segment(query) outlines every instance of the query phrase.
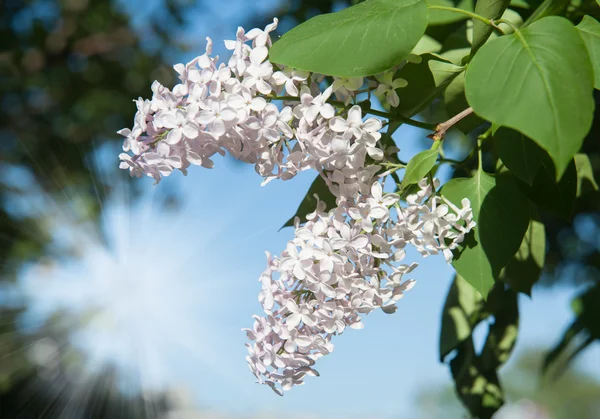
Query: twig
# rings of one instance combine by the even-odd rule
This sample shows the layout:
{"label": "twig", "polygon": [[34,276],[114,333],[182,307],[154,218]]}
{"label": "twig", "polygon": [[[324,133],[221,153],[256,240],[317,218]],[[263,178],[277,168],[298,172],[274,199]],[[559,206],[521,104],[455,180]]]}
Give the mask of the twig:
{"label": "twig", "polygon": [[453,117],[448,120],[437,125],[433,134],[427,136],[435,141],[441,141],[445,136],[447,131],[461,120],[470,115],[474,112],[472,107],[469,107]]}
{"label": "twig", "polygon": [[472,18],[480,21],[494,28],[499,31],[503,36],[504,32],[496,24],[493,20],[488,19],[483,16],[465,10],[452,7],[443,6],[435,5],[426,5],[430,9],[434,9],[448,11],[462,14],[468,16]]}

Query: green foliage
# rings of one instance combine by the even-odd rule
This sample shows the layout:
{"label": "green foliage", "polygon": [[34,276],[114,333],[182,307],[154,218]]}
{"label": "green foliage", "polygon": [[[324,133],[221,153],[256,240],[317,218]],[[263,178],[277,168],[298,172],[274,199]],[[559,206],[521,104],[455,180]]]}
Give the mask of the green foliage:
{"label": "green foliage", "polygon": [[494,141],[494,145],[499,157],[512,174],[531,185],[542,163],[544,152],[532,141],[521,133],[517,131],[506,128],[501,128],[493,135]]}
{"label": "green foliage", "polygon": [[[503,393],[496,370],[507,361],[516,341],[519,316],[517,295],[514,291],[507,289],[500,285],[496,285],[485,302],[464,279],[457,275],[450,289],[444,306],[440,339],[440,358],[442,362],[453,351],[453,356],[449,363],[451,372],[455,382],[456,393],[474,418],[490,418],[503,403]],[[477,325],[490,318],[494,320],[489,325],[484,345],[479,354],[475,349],[472,333]]]}
{"label": "green foliage", "polygon": [[[545,350],[542,346],[518,350],[515,354],[516,358],[503,368],[501,373],[502,387],[507,399],[514,403],[523,400],[522,405],[532,407],[531,402],[538,407],[537,412],[541,411],[548,417],[554,419],[596,419],[598,411],[598,394],[600,394],[600,381],[586,370],[581,368],[574,368],[564,373],[558,380],[546,379],[540,380],[540,368]],[[418,397],[418,405],[421,412],[413,415],[414,417],[445,418],[468,418],[467,413],[462,410],[454,395],[453,389],[445,385],[434,386],[430,385],[422,388]],[[511,419],[522,419],[522,415],[512,411],[512,415],[502,412]]]}
{"label": "green foliage", "polygon": [[577,172],[574,161],[572,160],[561,179],[557,182],[554,176],[555,170],[551,161],[544,152],[540,169],[538,170],[531,187],[523,183],[518,184],[522,190],[531,201],[535,203],[541,212],[548,212],[557,217],[567,220],[571,218],[573,212],[577,190]]}
{"label": "green foliage", "polygon": [[458,274],[474,287],[485,298],[499,276],[502,269],[515,254],[520,246],[528,226],[530,217],[527,200],[520,192],[516,184],[509,179],[495,177],[484,172],[480,168],[473,177],[454,179],[445,184],[442,189],[441,193],[453,202],[458,202],[466,196],[470,200],[477,228],[465,240],[465,245],[459,251],[455,252],[453,264]]}
{"label": "green foliage", "polygon": [[[455,77],[447,87],[444,93],[444,101],[447,113],[450,115],[455,115],[459,113],[463,110],[469,107],[465,95],[465,72],[463,71]],[[471,114],[457,123],[455,126],[457,128],[466,134],[471,132],[477,127],[486,122],[475,114]]]}
{"label": "green foliage", "polygon": [[428,35],[424,35],[413,49],[411,53],[416,55],[420,55],[428,53],[437,53],[442,49],[442,45],[438,41]]}
{"label": "green foliage", "polygon": [[[365,75],[396,68],[395,78],[403,78],[408,84],[397,91],[401,103],[395,108],[379,97],[390,120],[388,132],[392,133],[403,123],[420,126],[412,117],[423,118],[435,128],[429,138],[442,139],[430,149],[416,154],[406,163],[399,161],[395,152],[387,153],[380,174],[392,167],[391,174],[402,197],[414,189],[414,185],[447,163],[454,167],[453,177],[438,192],[455,204],[468,197],[477,226],[454,252],[453,265],[457,273],[444,307],[440,339],[440,360],[449,362],[458,396],[473,417],[490,418],[504,402],[504,392],[497,371],[506,362],[516,341],[518,324],[517,293],[531,295],[533,287],[568,256],[555,250],[563,247],[560,234],[567,228],[572,229],[573,215],[583,211],[600,212],[597,178],[600,168],[599,123],[594,87],[598,88],[599,12],[590,0],[569,4],[568,0],[427,0],[428,26],[403,35],[392,48],[387,41],[397,39],[371,27],[373,21],[382,29],[386,24],[375,20],[372,11],[389,7],[386,19],[398,19],[387,2],[369,1],[334,14],[318,17],[292,31],[275,44],[272,61],[322,73],[344,76]],[[451,128],[477,139],[474,149],[470,140],[461,141],[467,157],[460,161],[446,159],[445,153],[452,149],[441,144]],[[484,347],[477,352],[473,340],[473,330],[484,321],[489,321]],[[594,326],[578,319],[564,340],[570,342]],[[315,200],[307,197],[296,214],[302,216],[313,210]],[[405,16],[422,16],[416,6],[403,1],[395,4],[407,9]],[[390,135],[384,135],[379,144],[384,151],[395,147]],[[348,23],[361,11],[365,18],[351,29]],[[406,166],[402,182],[393,171]],[[377,51],[363,51],[363,46],[378,43]],[[416,56],[399,64],[410,48]],[[588,260],[600,269],[596,251]],[[388,51],[388,59],[373,58],[384,51]],[[327,192],[323,182],[319,196]],[[496,174],[485,172],[496,166]],[[350,39],[349,47],[341,38]]]}
{"label": "green foliage", "polygon": [[429,173],[435,164],[438,156],[437,146],[435,149],[426,150],[419,153],[413,157],[407,165],[403,181],[404,184],[413,184],[417,183]]}
{"label": "green foliage", "polygon": [[518,251],[502,270],[499,279],[509,285],[512,290],[531,296],[531,291],[533,286],[539,279],[544,265],[546,250],[546,237],[544,224],[536,218],[532,218]]}
{"label": "green foliage", "polygon": [[599,187],[594,177],[593,168],[589,158],[586,154],[580,153],[574,157],[577,174],[577,187],[576,196],[579,197],[588,193],[599,190]]}
{"label": "green foliage", "polygon": [[577,27],[582,38],[587,48],[594,71],[594,86],[596,89],[600,89],[600,22],[591,17],[586,15]]}
{"label": "green foliage", "polygon": [[545,17],[519,32],[492,40],[481,48],[468,67],[466,75],[466,95],[469,103],[478,115],[492,122],[518,130],[533,140],[549,153],[556,166],[556,177],[560,178],[581,146],[584,138],[591,126],[594,106],[591,94],[593,75],[586,48],[574,26],[567,20],[561,17]]}
{"label": "green foliage", "polygon": [[563,14],[570,2],[570,0],[544,0],[535,10],[526,21],[524,25],[528,25],[544,17],[549,16],[557,16]]}
{"label": "green foliage", "polygon": [[[511,0],[480,0],[476,2],[475,13],[489,19],[497,19],[501,17],[509,5]],[[471,56],[474,56],[477,51],[487,40],[495,29],[479,20],[473,20],[473,34]]]}
{"label": "green foliage", "polygon": [[[429,19],[429,25],[443,25],[462,21],[468,19],[467,15],[451,12],[451,11],[435,9],[430,9],[428,13]],[[457,7],[457,8],[469,11],[473,11],[474,0],[461,0],[457,2],[450,0],[428,0],[426,4],[431,5],[450,7]]]}
{"label": "green foliage", "polygon": [[270,60],[275,63],[323,74],[347,77],[357,77],[375,74],[388,69],[401,62],[410,53],[424,33],[427,23],[427,9],[423,0],[369,0],[336,13],[316,16],[288,32],[274,44],[270,51]]}
{"label": "green foliage", "polygon": [[443,362],[447,355],[470,337],[476,325],[488,316],[483,309],[485,302],[480,293],[459,275],[456,276],[451,286],[443,309],[439,352],[440,361]]}
{"label": "green foliage", "polygon": [[463,48],[458,48],[442,51],[440,54],[441,57],[448,60],[457,65],[463,65],[464,61],[467,59],[470,52],[470,48],[465,47]]}
{"label": "green foliage", "polygon": [[398,107],[391,111],[395,114],[399,114],[406,117],[410,117],[422,111],[437,97],[441,95],[454,78],[464,71],[463,67],[455,65],[444,59],[434,54],[427,53],[420,56],[421,59],[419,63],[407,63],[401,70],[397,72],[396,76],[407,80],[408,85],[401,90],[402,98]]}
{"label": "green foliage", "polygon": [[510,5],[511,6],[518,8],[529,9],[530,7],[529,3],[525,0],[511,0]]}

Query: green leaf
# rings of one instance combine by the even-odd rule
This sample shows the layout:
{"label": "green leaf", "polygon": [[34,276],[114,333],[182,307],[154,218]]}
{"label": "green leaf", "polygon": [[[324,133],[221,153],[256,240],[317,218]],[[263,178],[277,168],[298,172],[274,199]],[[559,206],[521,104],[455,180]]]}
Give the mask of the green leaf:
{"label": "green leaf", "polygon": [[[497,19],[501,17],[509,5],[510,0],[478,0],[475,6],[475,13],[489,19]],[[471,57],[473,57],[477,51],[487,40],[493,31],[492,27],[474,18],[473,23],[473,35]]]}
{"label": "green leaf", "polygon": [[[450,352],[455,351],[455,356],[449,362],[457,393],[462,402],[474,418],[491,418],[503,403],[503,393],[498,379],[497,370],[509,357],[516,341],[519,315],[517,294],[502,284],[497,284],[490,293],[488,300],[484,302],[468,283],[457,276],[447,297],[442,318],[442,328],[440,338],[440,353],[442,362]],[[477,353],[473,341],[472,333],[476,325],[493,315],[493,323],[489,322],[488,332],[481,352]]]}
{"label": "green leaf", "polygon": [[321,176],[317,176],[311,185],[304,198],[300,204],[294,216],[291,217],[282,227],[282,228],[294,225],[294,220],[297,215],[302,221],[306,219],[306,215],[316,210],[317,200],[314,195],[318,196],[320,201],[322,201],[326,204],[326,208],[329,209],[336,207],[336,198],[329,190],[325,181]]}
{"label": "green leaf", "polygon": [[[457,275],[450,289],[444,306],[440,339],[440,361],[445,362],[448,355],[454,350],[455,354],[449,363],[458,396],[474,418],[490,418],[503,402],[503,396],[496,369],[506,362],[512,351],[517,338],[519,314],[517,294],[502,284],[496,284],[490,293],[488,300],[484,301],[479,294],[463,279]],[[478,355],[473,342],[473,331],[478,324],[493,316],[493,322],[488,322],[489,326],[484,346]]]}
{"label": "green leaf", "polygon": [[[511,23],[518,28],[522,26],[523,22],[523,18],[521,16],[518,12],[511,9],[506,9],[500,19],[505,20]],[[513,26],[503,22],[502,22],[497,25],[505,34],[509,34],[514,33]],[[496,37],[500,36],[496,31],[489,37]]]}
{"label": "green leaf", "polygon": [[391,68],[407,57],[423,35],[427,25],[427,9],[424,0],[369,0],[334,13],[319,15],[297,26],[282,36],[270,49],[269,58],[271,62],[317,73],[345,77],[357,77],[375,74]]}
{"label": "green leaf", "polygon": [[[436,87],[448,85],[448,81],[453,79],[457,76],[464,71],[464,67],[458,66],[448,62],[439,60],[430,60],[428,63],[431,72],[433,76]],[[442,58],[438,57],[440,59]]]}
{"label": "green leaf", "polygon": [[468,410],[471,418],[481,418],[489,419],[493,417],[495,412],[503,405],[504,401],[503,393],[496,370],[495,369],[487,370],[476,353],[472,339],[469,339],[463,344],[458,352],[457,356],[450,361],[450,367],[455,384],[455,390],[461,401]]}
{"label": "green leaf", "polygon": [[477,225],[472,233],[467,236],[460,250],[455,252],[454,259],[452,263],[458,274],[473,286],[486,298],[489,291],[498,277],[501,270],[515,254],[519,248],[529,223],[529,213],[527,200],[520,192],[517,186],[512,182],[504,180],[497,182],[495,178],[480,170],[471,178],[457,178],[446,183],[442,189],[442,194],[452,202],[458,203],[465,197],[469,199],[473,210],[473,216]]}
{"label": "green leaf", "polygon": [[[465,73],[463,72],[453,79],[444,92],[444,100],[446,109],[449,115],[452,116],[457,114],[469,107],[468,103],[465,96]],[[466,135],[486,121],[474,114],[471,114],[454,125]]]}
{"label": "green leaf", "polygon": [[496,133],[501,127],[501,126],[497,124],[492,122],[491,125],[491,132],[492,136],[496,134]]}
{"label": "green leaf", "polygon": [[[463,14],[450,11],[434,9],[428,9],[429,25],[444,25],[468,19],[468,16]],[[473,0],[461,0],[458,4],[451,0],[426,0],[427,4],[432,5],[458,8],[464,10],[473,12]]]}
{"label": "green leaf", "polygon": [[397,72],[396,77],[400,77],[408,81],[408,85],[400,90],[400,105],[390,111],[394,114],[398,114],[407,117],[411,117],[425,109],[436,97],[440,95],[453,78],[463,71],[463,67],[458,66],[445,61],[441,57],[431,54],[423,54],[420,63],[408,63],[401,70]]}
{"label": "green leaf", "polygon": [[[468,49],[467,54],[467,60],[470,53],[471,45],[465,35],[467,25],[469,24],[470,20],[465,20],[467,21],[456,23],[458,24],[447,25],[448,29],[455,28],[455,29],[442,38],[435,38],[442,42],[443,48],[444,51],[458,49]],[[465,62],[459,62],[458,64],[462,65],[466,64],[466,60]],[[444,28],[442,27],[433,27],[436,28]]]}
{"label": "green leaf", "polygon": [[482,319],[479,313],[483,310],[484,301],[480,293],[472,286],[457,274],[451,286],[443,309],[441,330],[440,335],[439,350],[440,362],[444,362],[444,360],[449,353],[470,337],[475,327]]}
{"label": "green leaf", "polygon": [[480,49],[471,62],[466,73],[466,98],[478,115],[489,121],[518,130],[533,140],[549,153],[556,166],[556,177],[560,178],[573,157],[581,147],[584,137],[591,127],[594,105],[592,96],[593,74],[585,46],[574,26],[564,17],[545,17],[519,32],[489,41]]}
{"label": "green leaf", "polygon": [[494,312],[494,322],[490,326],[486,340],[480,356],[482,364],[486,370],[496,370],[507,361],[514,347],[518,333],[519,316],[518,305],[518,298],[517,293],[511,290],[504,290],[500,297],[501,302],[498,306],[498,310]]}
{"label": "green leaf", "polygon": [[562,177],[557,183],[554,176],[555,170],[553,163],[545,152],[542,160],[542,164],[535,178],[531,187],[523,183],[519,184],[527,197],[535,203],[542,210],[566,220],[570,220],[574,207],[577,189],[577,171],[573,159]]}
{"label": "green leaf", "polygon": [[[506,9],[501,17],[501,19],[506,21],[512,23],[512,25],[507,24],[509,23],[502,22],[497,25],[502,31],[505,35],[510,34],[514,32],[513,26],[516,26],[518,28],[523,25],[523,20],[520,14],[515,11],[510,9]],[[472,44],[473,40],[473,20],[467,22],[467,38],[468,42]],[[488,40],[498,38],[500,35],[496,32],[492,32],[489,36]]]}
{"label": "green leaf", "polygon": [[574,159],[577,172],[577,189],[576,196],[578,197],[593,191],[598,191],[599,187],[594,177],[593,167],[587,154],[577,154]]}
{"label": "green leaf", "polygon": [[544,0],[534,11],[525,22],[524,26],[529,25],[536,21],[540,20],[545,17],[552,16],[556,16],[563,15],[571,1],[572,0]]}
{"label": "green leaf", "polygon": [[437,149],[431,149],[420,152],[416,155],[408,162],[403,180],[401,181],[406,184],[413,184],[417,183],[427,175],[436,163],[438,153]]}
{"label": "green leaf", "polygon": [[600,22],[589,16],[585,15],[577,27],[582,38],[587,48],[594,71],[594,86],[596,89],[600,89]]}
{"label": "green leaf", "polygon": [[416,45],[411,52],[411,53],[416,55],[420,55],[428,53],[437,53],[442,49],[442,45],[438,41],[431,37],[427,35],[423,35],[423,36]]}
{"label": "green leaf", "polygon": [[530,296],[532,287],[539,279],[545,262],[546,244],[545,228],[543,223],[536,219],[532,219],[518,251],[502,271],[500,275],[500,280],[508,284],[514,291],[523,293]]}
{"label": "green leaf", "polygon": [[456,65],[462,65],[464,58],[468,56],[470,52],[470,48],[458,48],[442,52],[440,56],[448,60]]}
{"label": "green leaf", "polygon": [[517,177],[531,185],[541,165],[544,151],[532,141],[521,133],[517,131],[506,128],[501,128],[493,135],[495,148],[500,158],[507,168]]}
{"label": "green leaf", "polygon": [[530,5],[524,0],[513,0],[510,2],[510,6],[526,9],[530,9]]}

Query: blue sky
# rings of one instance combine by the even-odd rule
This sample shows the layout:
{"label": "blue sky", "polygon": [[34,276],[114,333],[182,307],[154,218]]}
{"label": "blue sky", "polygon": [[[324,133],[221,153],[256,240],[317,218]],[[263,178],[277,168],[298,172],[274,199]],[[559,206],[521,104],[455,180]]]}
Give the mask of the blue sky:
{"label": "blue sky", "polygon": [[[124,373],[137,375],[142,386],[154,389],[178,386],[187,388],[198,406],[244,416],[259,412],[304,412],[330,418],[413,417],[415,398],[420,390],[450,383],[448,368],[438,362],[437,350],[441,311],[453,272],[441,257],[424,259],[409,253],[421,266],[411,275],[418,283],[400,302],[397,314],[372,313],[365,321],[365,330],[350,330],[334,340],[335,352],[318,361],[319,378],[308,377],[306,385],[294,389],[281,399],[264,386],[257,386],[245,363],[245,335],[240,329],[252,326],[251,314],[260,314],[258,278],[265,266],[265,250],[278,254],[294,233],[289,229],[277,230],[294,212],[316,174],[304,173],[290,181],[274,181],[262,188],[253,167],[226,159],[217,159],[214,170],[193,167],[186,178],[177,172],[156,186],[150,178],[141,179],[143,198],[131,203],[123,180],[128,173],[118,169],[119,144],[112,144],[98,153],[108,180],[118,188],[104,208],[102,220],[109,235],[109,248],[101,246],[91,230],[73,226],[58,208],[55,222],[63,240],[73,239],[81,254],[81,261],[60,261],[24,269],[21,282],[32,303],[30,319],[43,318],[59,307],[86,321],[73,335],[73,343],[90,355],[90,368],[101,368],[104,362],[116,362]],[[534,299],[521,298],[522,322],[516,354],[528,347],[552,344],[571,319],[570,300],[575,290],[534,290]],[[192,23],[185,31],[186,38],[199,40],[197,54],[202,53],[204,36],[212,36],[215,44],[234,36],[236,27],[245,20],[244,13],[263,12],[274,4],[270,1],[252,2],[233,1],[226,8],[207,1],[208,7],[190,15]],[[405,161],[421,149],[425,132],[404,126],[395,135]],[[181,192],[183,199],[181,209],[167,212],[161,204],[161,192],[173,188]],[[597,346],[586,353],[579,363],[600,376],[598,365],[589,362],[600,357]],[[123,3],[125,10],[136,11],[134,3]],[[141,25],[144,14],[135,12],[137,22]],[[193,57],[186,53],[181,62]]]}

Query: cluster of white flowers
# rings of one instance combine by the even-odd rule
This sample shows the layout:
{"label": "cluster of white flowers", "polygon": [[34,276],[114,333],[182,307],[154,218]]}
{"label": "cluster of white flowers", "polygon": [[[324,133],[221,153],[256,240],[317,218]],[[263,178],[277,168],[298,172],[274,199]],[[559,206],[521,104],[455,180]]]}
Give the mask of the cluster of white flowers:
{"label": "cluster of white flowers", "polygon": [[266,317],[255,316],[254,328],[246,331],[250,340],[248,362],[259,382],[267,384],[279,393],[303,382],[304,376],[317,374],[313,367],[318,358],[332,351],[331,338],[347,328],[362,328],[361,316],[379,307],[389,314],[396,310],[395,302],[415,283],[402,277],[418,266],[402,264],[406,245],[413,245],[423,256],[442,253],[449,262],[453,250],[474,226],[469,201],[464,199],[460,209],[437,194],[438,183],[422,180],[417,193],[408,196],[401,207],[398,194],[383,194],[381,166],[372,163],[386,159],[379,142],[383,123],[379,118],[363,118],[363,108],[355,103],[358,93],[369,91],[383,98],[391,107],[399,104],[397,89],[406,85],[406,81],[394,77],[395,69],[369,78],[332,78],[288,68],[277,68],[267,60],[271,43],[270,34],[277,26],[277,19],[263,30],[255,29],[247,32],[238,27],[236,39],[224,44],[233,53],[227,63],[218,64],[218,57],[211,58],[212,41],[208,39],[206,53],[184,65],[175,65],[180,81],[171,91],[156,81],[152,86],[152,100],[138,99],[134,128],[119,131],[125,138],[120,168],[129,169],[132,176],[148,175],[159,181],[177,168],[184,173],[191,164],[211,168],[213,154],[227,154],[253,164],[265,183],[276,178],[286,180],[305,170],[314,169],[323,177],[332,194],[337,197],[337,207],[326,212],[322,201],[303,224],[296,220],[294,237],[280,257],[268,258],[268,267],[261,277],[262,289],[259,299],[265,311]]}
{"label": "cluster of white flowers", "polygon": [[[255,165],[256,171],[268,181],[275,178],[290,179],[301,171],[313,168],[322,173],[328,172],[327,178],[335,193],[350,196],[356,191],[355,183],[373,174],[365,171],[365,161],[367,154],[377,161],[383,159],[383,153],[376,143],[381,138],[382,121],[372,117],[363,122],[361,106],[356,105],[343,112],[363,85],[386,96],[397,106],[397,97],[394,88],[405,85],[402,79],[393,80],[392,70],[369,80],[334,78],[332,84],[321,93],[320,86],[325,76],[287,68],[277,69],[267,60],[271,40],[269,35],[276,27],[277,19],[263,30],[255,29],[247,32],[238,27],[236,40],[224,42],[232,54],[227,64],[218,64],[218,57],[211,59],[212,41],[208,38],[206,53],[184,65],[175,65],[181,83],[170,90],[156,81],[152,86],[153,96],[151,100],[138,99],[134,128],[119,131],[125,138],[120,168],[129,169],[132,176],[149,175],[157,181],[178,169],[184,173],[191,164],[212,168],[212,155],[229,153],[236,158]],[[340,112],[336,110],[329,99],[332,94],[339,100]],[[277,98],[283,98],[281,108],[276,105]]]}
{"label": "cluster of white flowers", "polygon": [[313,367],[316,360],[334,350],[330,338],[343,332],[347,326],[356,329],[364,328],[360,315],[369,313],[378,307],[388,314],[396,311],[396,302],[415,284],[413,279],[404,280],[404,276],[416,267],[416,262],[409,265],[399,263],[405,258],[405,247],[410,243],[424,255],[447,252],[463,240],[464,236],[474,225],[467,199],[459,209],[450,203],[442,203],[443,198],[433,195],[434,189],[425,181],[421,181],[418,193],[408,196],[408,206],[401,208],[397,194],[383,194],[381,183],[373,182],[369,195],[356,194],[353,199],[338,198],[338,207],[324,213],[324,205],[320,201],[315,212],[307,215],[307,222],[301,226],[296,219],[295,236],[279,258],[268,255],[268,266],[261,276],[262,290],[258,298],[265,311],[265,317],[255,316],[254,329],[245,329],[248,337],[253,343],[246,344],[249,352],[247,359],[251,370],[260,382],[268,385],[279,394],[302,382],[306,375],[319,375]]}

